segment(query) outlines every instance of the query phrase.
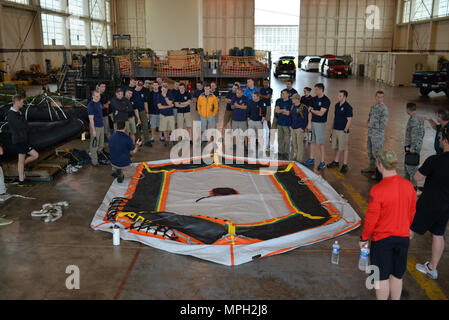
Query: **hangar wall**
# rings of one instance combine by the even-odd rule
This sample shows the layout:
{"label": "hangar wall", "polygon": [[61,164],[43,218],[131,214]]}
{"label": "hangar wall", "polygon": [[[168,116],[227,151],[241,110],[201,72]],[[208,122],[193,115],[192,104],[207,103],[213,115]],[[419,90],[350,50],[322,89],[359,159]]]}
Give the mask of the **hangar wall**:
{"label": "hangar wall", "polygon": [[[202,9],[203,23],[202,27],[203,33],[203,45],[205,50],[223,50],[227,52],[230,48],[237,47],[242,48],[246,46],[250,47],[254,47],[254,18],[255,4],[254,0],[203,0]],[[272,3],[275,7],[275,2]]]}
{"label": "hangar wall", "polygon": [[401,50],[406,51],[430,52],[439,56],[442,56],[449,60],[449,17],[445,17],[441,18],[433,19],[432,20],[416,21],[405,23],[399,23],[396,25],[395,34],[394,45],[393,49],[397,51]]}
{"label": "hangar wall", "polygon": [[[154,0],[117,0],[117,32],[131,35],[132,43],[132,47],[151,48],[154,50],[172,50],[184,48],[196,48],[200,46],[199,36],[200,18],[200,12],[201,0],[172,0],[168,1]],[[119,47],[128,47],[130,42],[120,41]]]}
{"label": "hangar wall", "polygon": [[[341,55],[352,54],[364,50],[368,51],[377,50],[390,51],[393,43],[393,32],[395,20],[395,0],[302,0],[300,8],[299,47],[299,56],[312,55],[334,54]],[[368,16],[372,16],[373,12],[366,10],[369,5],[375,5],[379,10],[378,14],[379,20],[378,28],[371,28],[366,22]]]}

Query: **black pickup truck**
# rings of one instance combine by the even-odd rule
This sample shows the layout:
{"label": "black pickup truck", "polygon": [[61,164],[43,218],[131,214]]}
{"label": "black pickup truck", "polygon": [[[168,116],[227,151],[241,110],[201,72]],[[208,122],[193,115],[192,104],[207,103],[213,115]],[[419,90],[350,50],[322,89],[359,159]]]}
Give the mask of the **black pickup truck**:
{"label": "black pickup truck", "polygon": [[449,98],[448,83],[449,79],[448,70],[449,66],[449,62],[445,62],[442,66],[441,71],[426,71],[414,72],[412,82],[412,86],[418,87],[422,96],[427,96],[432,91],[439,92],[444,91]]}

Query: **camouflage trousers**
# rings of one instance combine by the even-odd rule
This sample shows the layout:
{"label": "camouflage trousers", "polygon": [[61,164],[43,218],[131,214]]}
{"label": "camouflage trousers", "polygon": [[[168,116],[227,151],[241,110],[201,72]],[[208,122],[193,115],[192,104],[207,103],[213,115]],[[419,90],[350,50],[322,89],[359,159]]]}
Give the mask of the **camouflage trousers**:
{"label": "camouflage trousers", "polygon": [[367,150],[371,168],[372,167],[375,167],[376,160],[375,156],[377,151],[382,149],[383,148],[384,140],[384,136],[382,135],[368,135],[367,146]]}
{"label": "camouflage trousers", "polygon": [[417,186],[417,182],[415,181],[414,177],[419,167],[420,166],[412,166],[405,164],[404,163],[405,173],[405,178],[409,180],[415,187]]}

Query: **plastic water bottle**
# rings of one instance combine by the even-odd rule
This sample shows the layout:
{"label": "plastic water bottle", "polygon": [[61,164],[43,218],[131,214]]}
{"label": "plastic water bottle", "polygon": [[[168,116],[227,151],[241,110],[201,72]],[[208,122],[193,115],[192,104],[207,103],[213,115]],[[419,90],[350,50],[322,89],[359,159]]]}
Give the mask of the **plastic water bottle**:
{"label": "plastic water bottle", "polygon": [[120,245],[120,227],[118,225],[114,225],[113,230],[113,245],[115,246]]}
{"label": "plastic water bottle", "polygon": [[332,254],[331,263],[334,264],[338,264],[339,262],[339,257],[340,247],[337,240],[335,242],[332,247]]}
{"label": "plastic water bottle", "polygon": [[370,250],[368,247],[368,245],[365,245],[361,250],[360,254],[359,265],[359,270],[363,271],[367,271],[366,270],[368,266],[368,262]]}

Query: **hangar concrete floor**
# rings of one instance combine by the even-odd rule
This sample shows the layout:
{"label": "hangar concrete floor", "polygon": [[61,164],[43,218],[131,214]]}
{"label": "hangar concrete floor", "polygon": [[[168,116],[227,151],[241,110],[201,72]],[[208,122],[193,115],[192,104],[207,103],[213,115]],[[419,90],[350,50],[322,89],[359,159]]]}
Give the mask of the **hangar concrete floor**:
{"label": "hangar concrete floor", "polygon": [[[108,166],[94,168],[89,165],[74,174],[58,174],[52,182],[38,183],[33,188],[17,190],[13,185],[8,188],[8,193],[20,193],[38,200],[12,199],[0,207],[0,214],[5,214],[14,220],[13,224],[0,228],[0,299],[371,299],[375,298],[374,292],[366,289],[365,282],[367,276],[357,268],[359,254],[358,243],[361,228],[338,238],[341,247],[340,264],[335,266],[330,263],[332,240],[323,242],[235,267],[226,267],[191,257],[172,254],[133,242],[122,241],[120,246],[113,247],[111,234],[93,231],[90,227],[91,220],[113,180]],[[327,79],[318,74],[299,71],[294,86],[301,94],[304,86],[312,87],[315,82],[323,82],[334,106],[338,89],[349,90],[348,100],[354,108],[354,119],[350,141],[350,171],[343,176],[327,168],[321,174],[338,192],[344,195],[362,218],[366,209],[369,190],[374,184],[359,171],[367,166],[366,143],[367,131],[365,124],[375,91],[381,87],[385,92],[385,102],[390,111],[390,121],[387,128],[385,146],[397,151],[401,157],[407,117],[405,110],[405,102],[417,102],[420,115],[434,116],[436,109],[449,103],[445,94],[431,94],[429,98],[421,98],[416,88],[392,88],[364,79]],[[449,256],[446,248],[439,267],[439,279],[434,282],[415,271],[414,264],[430,258],[431,236],[427,234],[415,239],[410,245],[408,270],[404,277],[403,299],[443,299],[449,296]],[[58,222],[47,224],[31,218],[30,212],[40,208],[43,203],[66,200],[71,204]],[[152,148],[145,148],[133,157],[134,161],[165,159],[169,157],[169,150],[157,141]],[[65,285],[68,265],[77,265],[80,270],[80,290],[68,290]],[[427,122],[422,158],[432,155],[434,132]],[[278,96],[286,81],[273,78],[274,97]],[[326,162],[332,161],[333,154],[329,143],[326,147]],[[73,141],[71,145],[87,148],[87,142]],[[333,106],[328,120],[333,120]],[[404,173],[401,165],[398,172]]]}

